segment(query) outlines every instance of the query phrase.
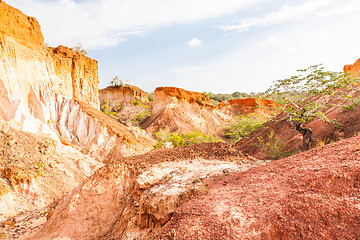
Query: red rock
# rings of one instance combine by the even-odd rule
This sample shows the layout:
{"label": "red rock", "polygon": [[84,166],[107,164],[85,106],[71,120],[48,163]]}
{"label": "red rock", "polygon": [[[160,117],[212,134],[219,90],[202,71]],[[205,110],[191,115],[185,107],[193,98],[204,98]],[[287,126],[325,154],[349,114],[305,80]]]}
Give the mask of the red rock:
{"label": "red rock", "polygon": [[359,59],[353,64],[345,65],[343,69],[345,73],[348,72],[352,72],[353,77],[354,76],[358,76],[360,72],[360,59]]}

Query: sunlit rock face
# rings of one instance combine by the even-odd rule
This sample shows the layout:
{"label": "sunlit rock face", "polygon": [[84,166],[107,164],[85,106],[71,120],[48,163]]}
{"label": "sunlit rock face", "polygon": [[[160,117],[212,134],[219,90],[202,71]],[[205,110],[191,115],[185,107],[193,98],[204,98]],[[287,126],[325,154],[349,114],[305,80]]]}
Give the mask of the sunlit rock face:
{"label": "sunlit rock face", "polygon": [[50,57],[53,59],[53,64],[56,75],[60,78],[65,86],[67,96],[71,96],[75,99],[85,102],[91,105],[96,108],[100,107],[99,106],[98,75],[98,64],[96,60],[90,58],[76,52],[64,46],[61,45],[56,48],[49,48]]}
{"label": "sunlit rock face", "polygon": [[143,123],[143,127],[149,133],[153,133],[162,128],[169,128],[170,131],[176,131],[183,133],[194,131],[199,131],[217,136],[222,136],[222,127],[225,123],[225,116],[213,105],[211,103],[209,98],[201,93],[189,91],[180,88],[170,87],[158,87],[154,92],[154,99],[152,103],[151,117]]}
{"label": "sunlit rock face", "polygon": [[149,98],[147,93],[139,88],[128,84],[124,85],[112,86],[99,90],[100,104],[102,108],[106,105],[111,109],[115,110],[118,117],[122,117],[130,119],[135,119],[137,114],[141,114],[142,112],[146,111],[150,112],[150,103]]}
{"label": "sunlit rock face", "polygon": [[[55,139],[63,140],[83,147],[92,152],[103,152],[103,145],[109,150],[118,140],[122,140],[123,147],[119,154],[130,155],[147,151],[152,147],[147,138],[131,132],[132,130],[116,123],[99,112],[98,73],[97,61],[89,58],[66,47],[49,48],[44,46],[44,40],[38,22],[34,18],[26,16],[18,10],[0,1],[0,118],[6,121],[13,119],[22,124],[22,129],[35,133],[48,133]],[[141,139],[133,146],[129,138]],[[133,150],[139,145],[139,150]]]}
{"label": "sunlit rock face", "polygon": [[242,99],[228,100],[220,103],[218,106],[223,113],[233,117],[236,116],[242,115],[246,115],[252,113],[256,113],[265,117],[270,117],[274,114],[276,113],[275,110],[276,106],[279,106],[274,101],[270,100],[255,98],[244,98],[246,99]]}
{"label": "sunlit rock face", "polygon": [[345,65],[343,69],[345,73],[348,72],[352,72],[353,77],[354,76],[358,76],[360,72],[360,59],[359,59],[353,64]]}

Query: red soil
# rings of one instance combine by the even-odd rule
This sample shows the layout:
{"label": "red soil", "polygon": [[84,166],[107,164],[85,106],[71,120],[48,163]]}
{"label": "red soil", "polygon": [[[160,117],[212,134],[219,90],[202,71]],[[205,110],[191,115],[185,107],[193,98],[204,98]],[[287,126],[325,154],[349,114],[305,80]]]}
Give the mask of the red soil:
{"label": "red soil", "polygon": [[349,139],[273,162],[267,165],[252,169],[246,172],[228,176],[221,176],[209,183],[209,193],[182,204],[172,218],[154,239],[293,239],[360,239],[360,137]]}

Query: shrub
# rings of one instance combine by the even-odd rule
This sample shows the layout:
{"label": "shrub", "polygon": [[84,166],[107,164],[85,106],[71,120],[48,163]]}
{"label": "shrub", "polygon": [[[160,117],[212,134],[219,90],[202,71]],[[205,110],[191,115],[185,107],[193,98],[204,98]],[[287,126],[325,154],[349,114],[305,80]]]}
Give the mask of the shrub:
{"label": "shrub", "polygon": [[86,55],[88,54],[86,50],[84,49],[83,48],[81,43],[77,43],[74,47],[71,48],[72,50],[78,53]]}
{"label": "shrub", "polygon": [[251,114],[241,116],[237,116],[230,120],[230,125],[224,129],[225,131],[225,137],[227,138],[231,138],[233,142],[236,142],[242,139],[247,138],[248,135],[259,128],[263,126],[263,124],[266,120],[266,118],[260,115],[255,113],[251,113]]}
{"label": "shrub", "polygon": [[131,101],[131,103],[135,106],[139,106],[140,104],[140,102],[135,100]]}
{"label": "shrub", "polygon": [[266,149],[266,153],[276,160],[279,159],[290,156],[296,153],[296,149],[293,153],[289,151],[285,152],[285,141],[279,138],[279,136],[275,135],[273,130],[271,130],[267,135],[267,140],[262,139],[262,137],[258,137],[258,139],[259,143],[255,145],[261,148],[265,148]]}
{"label": "shrub", "polygon": [[158,147],[162,147],[167,143],[171,143],[173,147],[178,147],[197,144],[197,143],[210,142],[217,142],[221,141],[217,139],[212,135],[210,134],[208,135],[204,133],[197,131],[190,132],[182,134],[175,132],[171,133],[168,128],[164,128],[166,129],[160,129],[158,132],[154,133],[155,138],[159,141],[158,142],[155,146]]}
{"label": "shrub", "polygon": [[135,115],[133,120],[131,121],[136,122],[138,123],[142,121],[146,118],[151,116],[151,112],[149,110],[145,110]]}

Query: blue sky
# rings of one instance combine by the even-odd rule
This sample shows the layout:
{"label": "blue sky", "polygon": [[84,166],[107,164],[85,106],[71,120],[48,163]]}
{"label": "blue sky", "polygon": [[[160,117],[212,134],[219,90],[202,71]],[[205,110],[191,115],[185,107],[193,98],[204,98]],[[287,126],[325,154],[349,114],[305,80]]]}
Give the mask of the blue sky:
{"label": "blue sky", "polygon": [[344,65],[354,63],[360,56],[360,33],[358,25],[360,21],[360,2],[356,0],[224,0],[220,1],[206,0],[73,0],[4,0],[9,4],[19,9],[28,15],[36,17],[42,27],[45,40],[50,46],[65,45],[70,47],[79,42],[88,50],[88,55],[99,62],[100,88],[105,88],[115,75],[124,80],[130,79],[130,83],[150,92],[160,86],[174,86],[194,91],[219,93],[246,92],[257,92],[266,90],[275,80],[285,78],[295,74],[297,69],[320,63],[328,70],[341,71]]}

